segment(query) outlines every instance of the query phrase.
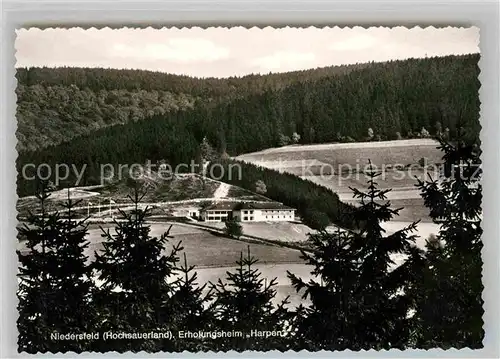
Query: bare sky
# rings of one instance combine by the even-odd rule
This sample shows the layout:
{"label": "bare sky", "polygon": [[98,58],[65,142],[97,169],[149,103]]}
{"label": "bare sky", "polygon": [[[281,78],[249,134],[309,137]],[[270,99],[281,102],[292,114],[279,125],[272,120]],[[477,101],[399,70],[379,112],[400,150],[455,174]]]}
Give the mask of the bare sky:
{"label": "bare sky", "polygon": [[240,76],[252,73],[282,72],[335,65],[441,55],[479,53],[479,29],[475,27],[467,28],[392,28],[312,28],[291,28],[275,29],[268,27],[261,29],[232,28],[136,29],[93,29],[85,30],[80,28],[39,30],[35,28],[18,30],[16,44],[17,67],[47,66],[51,67],[66,66],[145,69],[201,77],[217,77]]}

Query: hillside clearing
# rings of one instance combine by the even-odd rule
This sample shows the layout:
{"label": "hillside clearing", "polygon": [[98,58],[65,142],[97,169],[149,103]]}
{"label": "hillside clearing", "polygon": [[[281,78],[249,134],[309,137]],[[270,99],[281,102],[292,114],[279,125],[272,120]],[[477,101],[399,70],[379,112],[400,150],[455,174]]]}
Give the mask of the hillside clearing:
{"label": "hillside clearing", "polygon": [[[140,204],[147,204],[151,207],[158,205],[165,209],[188,205],[198,205],[202,202],[209,202],[213,199],[230,200],[242,200],[271,201],[270,199],[239,187],[194,174],[179,174],[170,179],[162,179],[154,174],[143,176],[140,181],[142,185],[141,191],[145,194]],[[109,212],[110,199],[122,207],[131,203],[129,196],[133,193],[133,187],[127,184],[126,180],[97,186],[67,188],[51,192],[46,205],[49,212],[62,209],[61,205],[68,200],[68,190],[72,201],[82,200],[78,206],[86,213],[97,215],[99,206],[103,215]],[[26,216],[29,210],[37,212],[39,208],[38,200],[33,196],[27,196],[17,199],[17,209],[20,216]],[[164,214],[163,209],[158,214]]]}
{"label": "hillside clearing", "polygon": [[[438,174],[435,165],[442,162],[442,154],[438,148],[438,143],[432,139],[412,139],[410,140],[327,144],[289,146],[268,149],[263,151],[245,154],[235,158],[237,159],[279,171],[291,173],[310,181],[328,188],[337,193],[342,201],[352,203],[356,201],[353,197],[350,187],[361,189],[366,188],[367,177],[363,172],[369,160],[382,175],[377,177],[376,181],[381,189],[394,189],[386,195],[395,207],[405,207],[396,220],[411,221],[418,219],[429,222],[428,212],[415,185],[419,179],[437,178]],[[423,157],[426,162],[426,167],[421,167],[418,163]]]}
{"label": "hillside clearing", "polygon": [[422,158],[426,159],[428,163],[441,163],[442,153],[437,149],[438,143],[432,139],[413,139],[409,140],[384,141],[376,142],[335,143],[331,144],[298,145],[267,149],[262,151],[239,155],[236,159],[279,170],[289,171],[298,167],[313,167],[319,165],[329,165],[336,169],[361,169],[371,161],[373,165],[380,166],[384,164],[399,165],[415,164]]}

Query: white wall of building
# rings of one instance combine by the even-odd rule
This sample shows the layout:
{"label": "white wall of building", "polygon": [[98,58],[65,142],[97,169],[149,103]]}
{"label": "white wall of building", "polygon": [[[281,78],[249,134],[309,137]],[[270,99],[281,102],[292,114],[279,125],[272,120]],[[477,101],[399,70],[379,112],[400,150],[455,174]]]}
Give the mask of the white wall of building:
{"label": "white wall of building", "polygon": [[228,217],[232,211],[230,210],[209,210],[205,212],[204,216],[204,220],[208,222],[218,222],[225,221]]}
{"label": "white wall of building", "polygon": [[254,222],[277,221],[293,221],[295,217],[294,210],[282,209],[277,210],[257,209],[245,209],[243,210],[235,211],[233,215],[239,219],[243,222],[249,222],[254,221]]}

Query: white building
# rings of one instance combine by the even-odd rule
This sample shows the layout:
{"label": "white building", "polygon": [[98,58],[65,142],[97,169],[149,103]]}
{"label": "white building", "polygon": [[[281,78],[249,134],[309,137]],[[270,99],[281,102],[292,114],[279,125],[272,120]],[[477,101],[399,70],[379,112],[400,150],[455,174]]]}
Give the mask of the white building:
{"label": "white building", "polygon": [[207,208],[203,211],[201,216],[204,221],[211,222],[221,222],[226,220],[232,217],[234,207],[238,204],[229,202],[225,203],[224,202],[220,203],[216,203]]}
{"label": "white building", "polygon": [[172,211],[172,215],[178,217],[185,217],[198,218],[200,215],[200,211],[198,207],[182,207],[176,208]]}
{"label": "white building", "polygon": [[295,219],[295,209],[276,202],[251,202],[247,203],[217,203],[209,207],[202,212],[202,217],[205,221],[212,222],[219,222],[227,220],[229,218],[236,218],[243,222],[292,221]]}
{"label": "white building", "polygon": [[243,222],[287,221],[293,221],[295,218],[295,209],[276,202],[261,202],[259,203],[243,203],[236,207],[233,212],[233,216]]}

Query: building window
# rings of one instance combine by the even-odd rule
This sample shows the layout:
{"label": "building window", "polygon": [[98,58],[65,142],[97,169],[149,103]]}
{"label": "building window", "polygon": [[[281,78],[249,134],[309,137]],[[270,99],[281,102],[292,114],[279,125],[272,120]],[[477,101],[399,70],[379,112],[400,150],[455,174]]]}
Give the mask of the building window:
{"label": "building window", "polygon": [[250,218],[250,221],[253,221],[254,217],[252,215]]}
{"label": "building window", "polygon": [[247,221],[248,219],[247,215],[246,217],[245,215],[244,220]]}

